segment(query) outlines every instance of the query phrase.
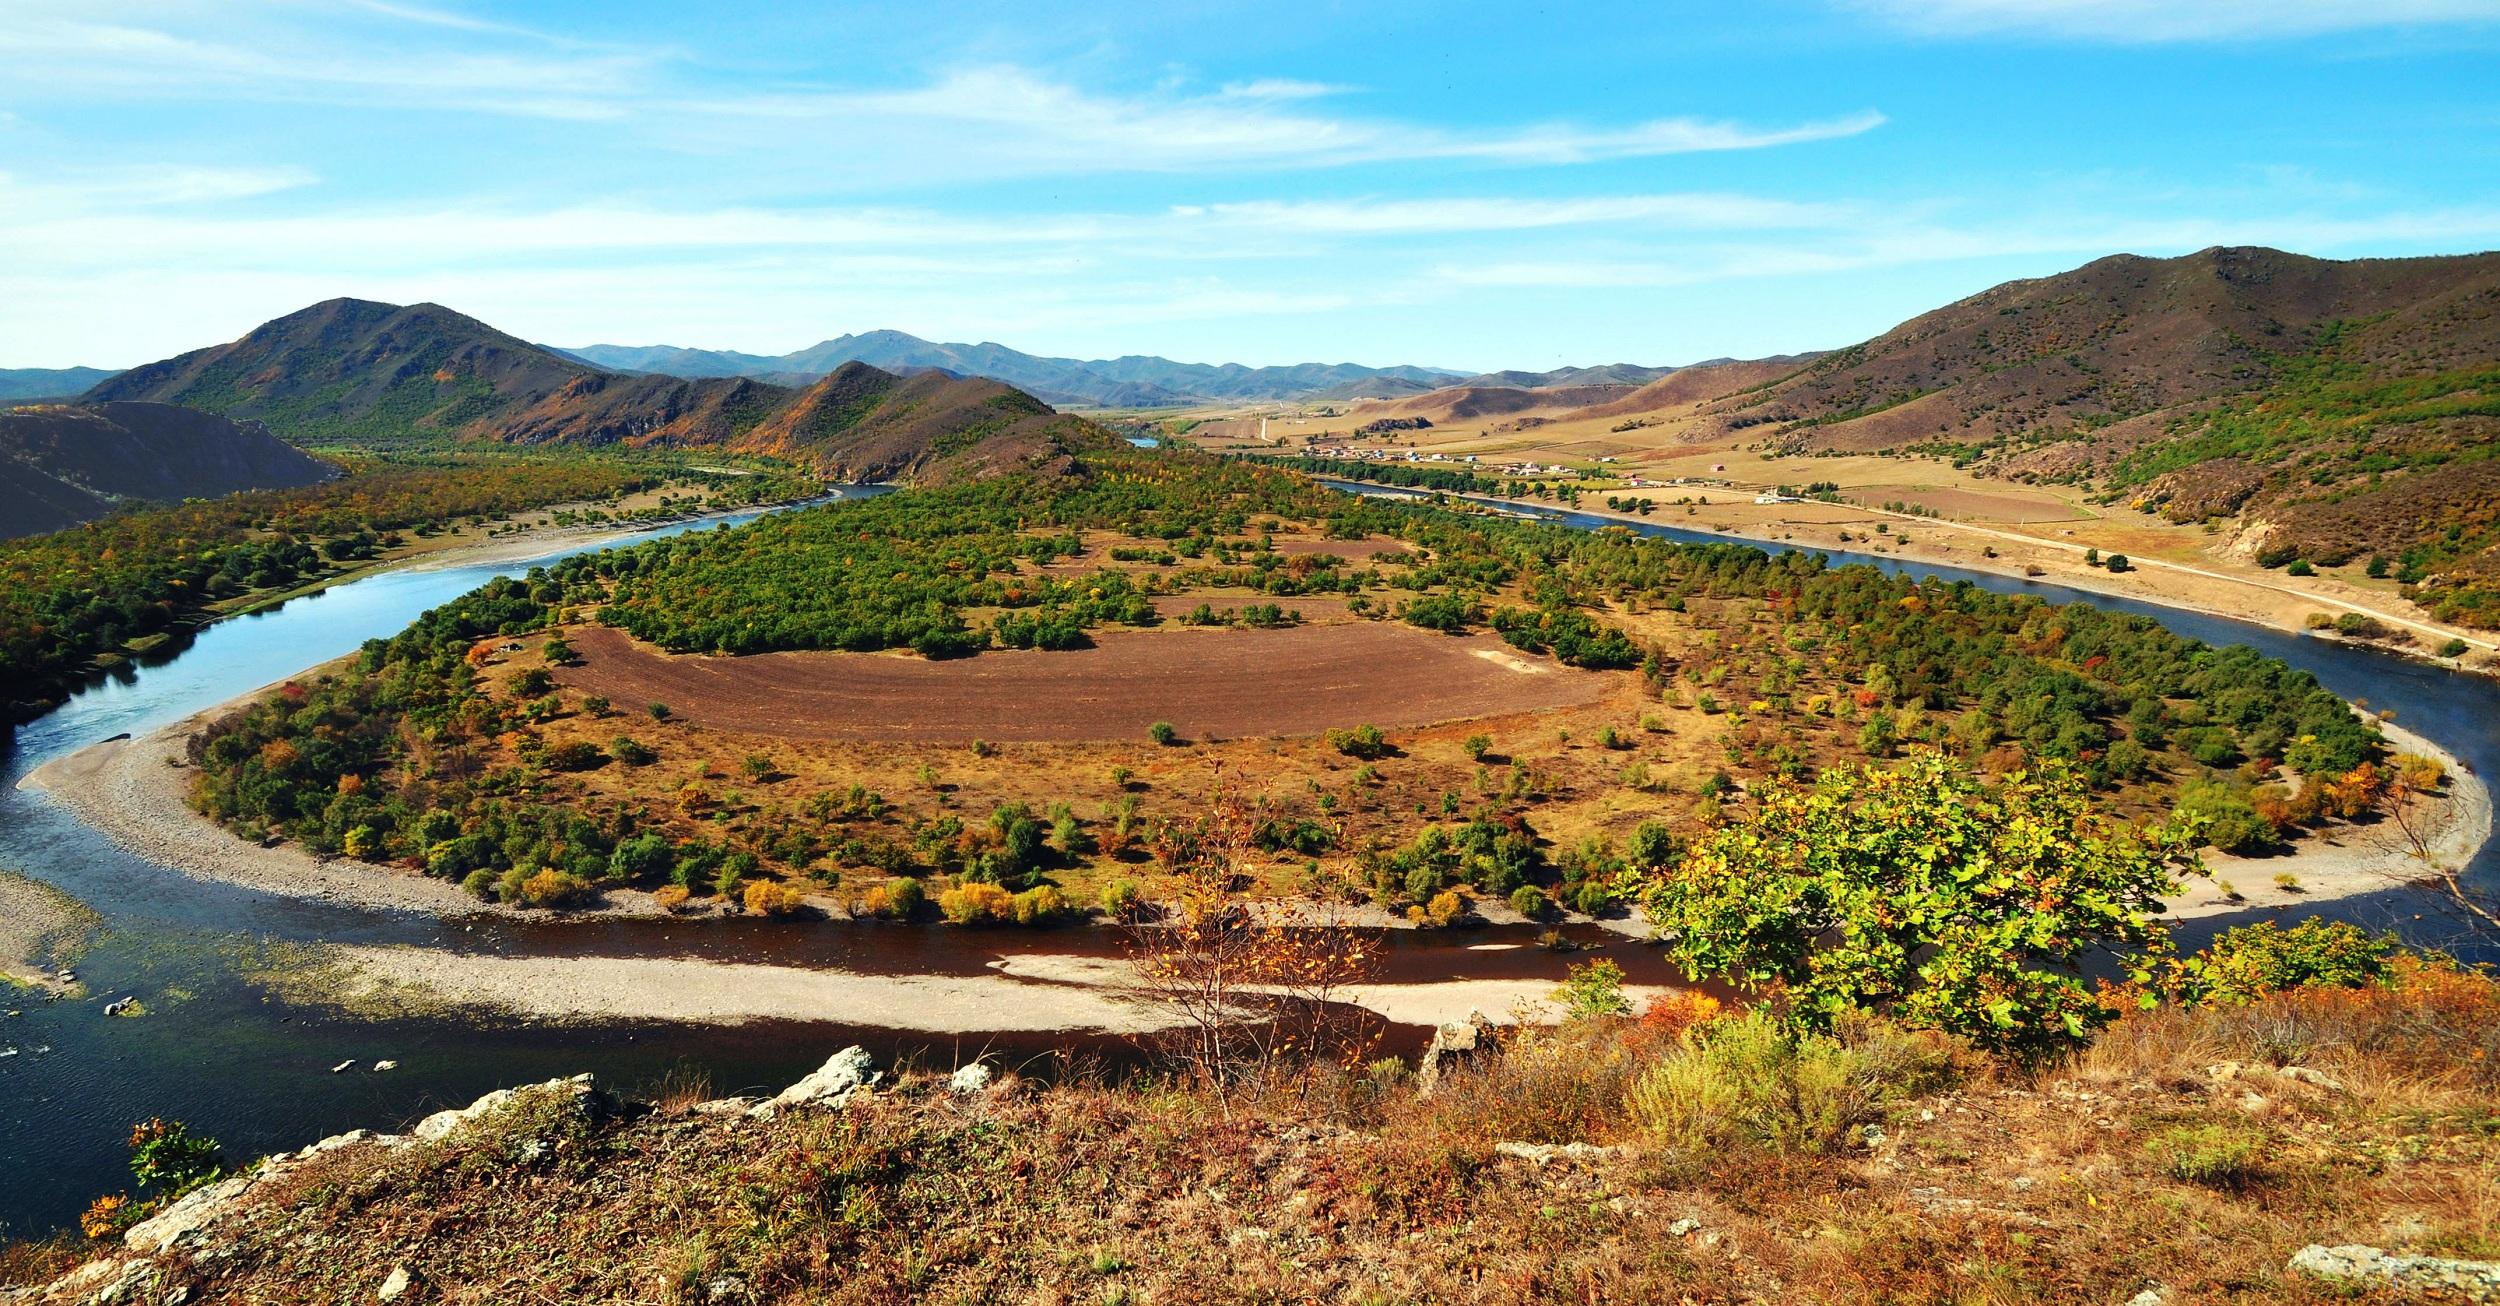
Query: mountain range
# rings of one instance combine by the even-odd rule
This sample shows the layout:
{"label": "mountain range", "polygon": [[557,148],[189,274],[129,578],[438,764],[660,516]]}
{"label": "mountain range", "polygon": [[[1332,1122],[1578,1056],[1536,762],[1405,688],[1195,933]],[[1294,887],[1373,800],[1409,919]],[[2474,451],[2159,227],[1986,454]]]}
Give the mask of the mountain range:
{"label": "mountain range", "polygon": [[43,405],[0,410],[0,539],[45,533],[105,515],[126,500],[174,501],[251,489],[287,488],[318,483],[338,474],[337,469],[283,442],[256,423],[240,423],[194,409],[154,403],[110,402],[87,406]]}
{"label": "mountain range", "polygon": [[64,399],[78,395],[115,374],[114,370],[85,367],[65,368],[0,368],[0,402],[17,402],[40,399]]}
{"label": "mountain range", "polygon": [[519,339],[437,304],[402,306],[338,298],[268,322],[238,340],[132,369],[98,384],[85,398],[90,402],[138,400],[177,404],[259,422],[295,442],[439,435],[518,443],[703,448],[787,458],[844,479],[877,480],[968,473],[1041,461],[1111,439],[1108,433],[998,381],[924,372],[905,377],[861,363],[845,363],[802,388],[740,377],[695,378],[614,372]]}
{"label": "mountain range", "polygon": [[1114,359],[1082,360],[1031,355],[996,343],[965,344],[932,342],[895,330],[843,335],[778,357],[668,346],[590,345],[558,351],[606,369],[690,377],[746,377],[787,384],[804,384],[849,361],[863,362],[891,371],[935,370],[1002,381],[1054,404],[1131,408],[1300,398],[1331,390],[1380,394],[1368,388],[1386,382],[1394,393],[1448,384],[1461,379],[1461,373],[1418,367],[1369,368],[1353,364],[1308,364],[1262,367],[1181,363],[1158,357],[1132,355]]}

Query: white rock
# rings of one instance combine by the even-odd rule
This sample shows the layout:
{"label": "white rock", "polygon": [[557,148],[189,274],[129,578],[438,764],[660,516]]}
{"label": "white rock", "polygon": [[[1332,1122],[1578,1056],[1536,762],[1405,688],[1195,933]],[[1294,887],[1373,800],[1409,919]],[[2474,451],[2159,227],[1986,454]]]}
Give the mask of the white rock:
{"label": "white rock", "polygon": [[396,1300],[407,1292],[412,1285],[412,1276],[403,1264],[394,1267],[377,1292],[377,1299],[386,1302]]}
{"label": "white rock", "polygon": [[2311,1244],[2293,1255],[2287,1265],[2290,1270],[2341,1281],[2378,1281],[2408,1292],[2439,1294],[2476,1302],[2500,1301],[2500,1262],[2461,1260],[2428,1256],[2392,1255],[2377,1248],[2363,1245],[2330,1246]]}
{"label": "white rock", "polygon": [[396,1060],[384,1059],[375,1062],[372,1067],[373,1072],[388,1072],[397,1069],[399,1064]]}
{"label": "white rock", "polygon": [[958,1068],[948,1079],[949,1092],[958,1095],[973,1095],[983,1092],[991,1086],[994,1078],[993,1071],[985,1064],[977,1061]]}
{"label": "white rock", "polygon": [[1536,1144],[1514,1141],[1500,1141],[1493,1146],[1497,1154],[1527,1160],[1540,1166],[1559,1159],[1580,1160],[1597,1160],[1613,1154],[1617,1149],[1583,1142],[1571,1142],[1560,1144]]}
{"label": "white rock", "polygon": [[467,1107],[434,1113],[418,1123],[411,1132],[419,1142],[437,1142],[447,1137],[456,1130],[481,1118],[510,1103],[524,1091],[567,1092],[586,1097],[592,1090],[593,1076],[586,1073],[566,1079],[556,1079],[518,1089],[498,1089],[481,1096]]}
{"label": "white rock", "polygon": [[352,1068],[358,1063],[352,1058],[334,1065],[331,1069],[331,1073],[336,1074],[342,1073]]}
{"label": "white rock", "polygon": [[227,1213],[232,1206],[257,1180],[256,1174],[238,1173],[195,1189],[158,1214],[136,1224],[124,1233],[125,1244],[136,1251],[153,1254],[202,1241],[208,1228]]}
{"label": "white rock", "polygon": [[759,1118],[770,1117],[782,1109],[810,1106],[841,1107],[854,1094],[868,1089],[882,1079],[882,1073],[876,1069],[873,1057],[863,1048],[854,1044],[833,1055],[817,1070],[788,1087],[772,1099],[751,1109],[748,1115]]}

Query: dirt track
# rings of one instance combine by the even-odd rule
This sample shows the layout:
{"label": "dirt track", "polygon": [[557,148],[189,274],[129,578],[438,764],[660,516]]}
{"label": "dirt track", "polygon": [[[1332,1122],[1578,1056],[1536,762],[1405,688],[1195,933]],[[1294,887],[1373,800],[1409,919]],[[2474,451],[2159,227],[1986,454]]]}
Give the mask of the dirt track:
{"label": "dirt track", "polygon": [[1592,702],[1610,691],[1617,678],[1520,655],[1489,636],[1451,637],[1397,625],[1359,623],[1269,630],[1098,631],[1093,649],[1065,652],[994,651],[957,661],[931,662],[909,656],[798,652],[732,658],[667,655],[605,627],[581,628],[573,636],[582,664],[557,671],[559,682],[637,712],[657,700],[685,719],[720,729],[793,738],[1032,741],[1139,739],[1153,721],[1169,721],[1188,739],[1310,734],[1365,722],[1395,728]]}

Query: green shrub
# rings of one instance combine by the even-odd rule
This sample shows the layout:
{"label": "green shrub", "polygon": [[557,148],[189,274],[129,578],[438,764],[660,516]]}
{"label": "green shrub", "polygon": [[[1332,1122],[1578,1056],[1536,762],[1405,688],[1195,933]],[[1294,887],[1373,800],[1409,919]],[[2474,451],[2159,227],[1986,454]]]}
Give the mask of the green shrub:
{"label": "green shrub", "polygon": [[2146,1140],[2144,1150],[2166,1173],[2178,1180],[2215,1188],[2234,1189],[2245,1187],[2263,1177],[2262,1159],[2269,1145],[2264,1132],[2243,1123],[2210,1123],[2167,1127]]}
{"label": "green shrub", "polygon": [[2311,986],[2358,988],[2387,982],[2404,947],[2393,933],[2374,934],[2349,922],[2309,918],[2285,930],[2269,920],[2225,931],[2203,950],[2176,963],[2173,995],[2183,1001],[2241,1005],[2273,992]]}
{"label": "green shrub", "polygon": [[636,767],[648,765],[657,760],[657,755],[652,749],[629,736],[619,734],[609,743],[609,755],[622,764]]}
{"label": "green shrub", "polygon": [[1061,890],[1051,885],[1040,885],[1016,894],[1012,906],[1013,919],[1020,924],[1031,925],[1053,923],[1068,914],[1070,906]]}
{"label": "green shrub", "polygon": [[192,1134],[185,1123],[154,1118],[134,1128],[129,1141],[131,1173],[140,1184],[161,1187],[168,1196],[177,1196],[198,1187],[217,1177],[224,1168],[220,1146],[213,1138]]}
{"label": "green shrub", "polygon": [[1510,894],[1509,903],[1513,910],[1532,921],[1542,919],[1551,908],[1551,900],[1543,889],[1533,885],[1521,885]]}
{"label": "green shrub", "polygon": [[1363,760],[1374,760],[1388,755],[1390,748],[1381,731],[1375,725],[1365,724],[1351,730],[1331,729],[1326,732],[1326,739],[1329,745],[1341,754]]}
{"label": "green shrub", "polygon": [[1148,726],[1148,733],[1151,740],[1158,745],[1167,746],[1173,745],[1179,740],[1176,728],[1169,721],[1156,721]]}
{"label": "green shrub", "polygon": [[1128,920],[1136,915],[1143,903],[1143,888],[1134,878],[1118,877],[1104,885],[1100,896],[1099,905],[1104,914],[1116,920]]}
{"label": "green shrub", "polygon": [[2462,657],[2469,651],[2471,646],[2463,638],[2451,638],[2443,643],[2436,652],[2439,657],[2452,659]]}
{"label": "green shrub", "polygon": [[1631,1014],[1631,1005],[1623,991],[1624,973],[1620,965],[1610,960],[1598,960],[1569,967],[1565,982],[1550,996],[1564,1008],[1566,1018],[1575,1020]]}
{"label": "green shrub", "polygon": [[1852,1019],[1828,1035],[1790,1030],[1764,1008],[1755,1007],[1738,1016],[1691,1028],[1675,1052],[1635,1082],[1627,1097],[1628,1110],[1642,1132],[1663,1147],[1700,1153],[1749,1144],[1786,1152],[1823,1152],[1842,1142],[1851,1130],[1880,1121],[1888,1103],[1948,1086],[1956,1071],[1951,1045],[1934,1036],[1909,1033],[1875,1020]]}

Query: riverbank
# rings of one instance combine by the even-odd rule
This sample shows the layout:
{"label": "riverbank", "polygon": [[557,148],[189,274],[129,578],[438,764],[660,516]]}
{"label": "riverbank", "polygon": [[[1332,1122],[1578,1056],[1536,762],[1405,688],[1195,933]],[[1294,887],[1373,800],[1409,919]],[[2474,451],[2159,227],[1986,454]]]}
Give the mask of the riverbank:
{"label": "riverbank", "polygon": [[[406,870],[343,858],[319,859],[293,844],[266,846],[239,839],[188,805],[187,739],[210,722],[274,688],[267,686],[139,737],[105,741],[38,767],[18,783],[21,789],[40,792],[119,845],[156,864],[196,878],[224,881],[275,894],[450,918],[495,914],[548,920],[549,913],[482,901],[448,882]],[[2338,825],[2313,833],[2279,856],[2249,858],[2207,853],[2212,879],[2192,886],[2171,901],[2174,914],[2190,917],[2294,905],[2381,892],[2413,883],[2426,873],[2409,837],[2391,820]],[[2402,726],[2380,722],[2393,750],[2437,757],[2449,771],[2447,791],[2426,799],[2415,830],[2434,862],[2462,866],[2492,835],[2493,806],[2488,786],[2453,754]],[[555,917],[590,919],[664,914],[651,894],[637,889],[610,890],[601,905]],[[1411,923],[1373,906],[1355,906],[1341,914],[1348,925],[1397,929]],[[1646,936],[1648,925],[1637,916],[1595,922],[1619,935]],[[1498,924],[1520,920],[1505,905],[1487,899],[1479,909]],[[2293,875],[2295,888],[2274,883],[2283,874]]]}
{"label": "riverbank", "polygon": [[[488,914],[521,915],[522,910],[484,902],[453,884],[416,873],[349,859],[321,859],[290,843],[267,846],[244,841],[193,809],[186,800],[193,771],[187,760],[187,739],[212,721],[275,688],[268,685],[142,736],[105,741],[43,764],[18,781],[18,789],[41,793],[112,842],[153,864],[196,879],[222,881],[268,893],[386,911],[410,912],[450,918]],[[610,903],[581,915],[656,915],[661,911],[648,893],[623,889],[609,895]]]}
{"label": "riverbank", "polygon": [[[307,948],[254,974],[254,982],[293,1003],[323,1005],[368,1017],[432,1015],[463,1007],[541,1023],[651,1021],[730,1025],[766,1020],[812,1022],[938,1035],[1082,1032],[1137,1036],[1177,1026],[1182,1017],[1146,993],[1134,963],[1125,958],[1062,954],[1019,954],[995,959],[983,975],[863,974],[780,965],[678,958],[497,955],[408,946],[342,946]],[[1548,1023],[1564,1013],[1551,999],[1556,980],[1519,978],[1361,984],[1347,988],[1341,1000],[1396,1024],[1423,1027],[1465,1020],[1471,1011]],[[1669,989],[1635,985],[1625,992],[1639,1006]]]}
{"label": "riverbank", "polygon": [[12,986],[53,996],[74,996],[80,991],[75,979],[65,979],[85,950],[86,941],[101,921],[94,911],[58,889],[14,872],[0,871],[0,987]]}
{"label": "riverbank", "polygon": [[[2086,563],[2088,546],[1946,519],[1813,500],[1780,504],[1710,503],[1691,516],[1642,515],[1595,506],[1469,494],[1472,501],[1540,512],[1566,511],[1628,525],[1661,526],[1795,548],[1877,554],[1903,563],[1935,565],[2054,585],[2244,621],[2309,637],[2336,638],[2308,627],[2312,614],[2355,612],[2412,633],[2427,647],[2461,638],[2475,651],[2462,659],[2437,659],[2417,648],[2369,645],[2477,674],[2500,675],[2500,645],[2492,634],[2432,623],[2417,611],[2392,611],[2399,601],[2288,585],[2150,557],[2133,558],[2131,569],[2120,574]],[[1931,541],[1931,532],[1951,532],[1966,538],[1957,543]]]}
{"label": "riverbank", "polygon": [[2446,769],[2449,780],[2441,793],[2424,797],[2410,837],[2396,820],[2384,818],[2365,823],[2339,823],[2311,833],[2287,854],[2249,858],[2207,851],[2205,859],[2210,878],[2171,900],[2171,915],[2183,919],[2265,910],[2391,891],[2405,896],[2420,895],[2423,910],[2445,910],[2446,894],[2421,883],[2436,868],[2461,868],[2492,836],[2493,804],[2489,785],[2466,769],[2457,757],[2421,736],[2387,721],[2378,723],[2393,751],[2435,757]]}

